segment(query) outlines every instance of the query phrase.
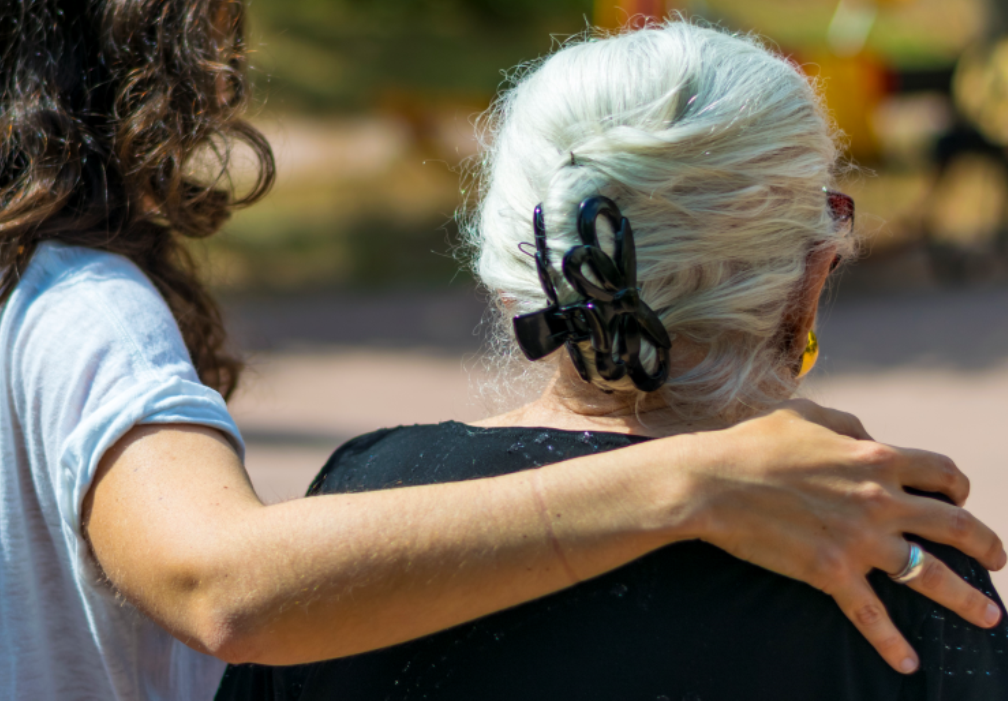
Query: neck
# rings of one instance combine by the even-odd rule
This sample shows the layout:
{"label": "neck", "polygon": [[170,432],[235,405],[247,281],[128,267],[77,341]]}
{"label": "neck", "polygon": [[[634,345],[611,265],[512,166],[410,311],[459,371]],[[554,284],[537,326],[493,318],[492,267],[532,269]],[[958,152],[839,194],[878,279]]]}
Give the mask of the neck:
{"label": "neck", "polygon": [[607,393],[580,378],[569,362],[562,362],[542,394],[538,399],[516,410],[474,423],[484,427],[544,427],[576,431],[600,431],[654,437],[659,437],[717,429],[727,427],[721,420],[685,421],[671,408],[662,392],[645,394]]}

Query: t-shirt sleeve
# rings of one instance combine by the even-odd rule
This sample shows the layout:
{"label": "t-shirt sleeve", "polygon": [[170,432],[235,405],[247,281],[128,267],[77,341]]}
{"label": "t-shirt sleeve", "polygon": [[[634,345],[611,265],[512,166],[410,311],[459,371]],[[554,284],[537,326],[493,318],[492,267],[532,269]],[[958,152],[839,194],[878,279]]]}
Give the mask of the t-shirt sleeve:
{"label": "t-shirt sleeve", "polygon": [[214,428],[226,435],[242,458],[245,446],[220,394],[200,383],[171,312],[152,284],[128,261],[108,254],[99,254],[86,265],[70,266],[69,271],[23,296],[11,359],[15,401],[22,404],[15,413],[23,418],[26,449],[36,452],[30,464],[46,473],[33,477],[50,481],[64,534],[69,541],[77,570],[92,574],[81,525],[81,507],[104,453],[134,426],[145,424],[195,424]]}

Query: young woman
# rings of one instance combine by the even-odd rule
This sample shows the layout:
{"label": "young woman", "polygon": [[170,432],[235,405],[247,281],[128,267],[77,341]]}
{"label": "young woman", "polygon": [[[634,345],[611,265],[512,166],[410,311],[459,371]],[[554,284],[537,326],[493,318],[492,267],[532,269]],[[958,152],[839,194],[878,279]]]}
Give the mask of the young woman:
{"label": "young woman", "polygon": [[[332,495],[506,475],[665,437],[724,429],[791,394],[816,358],[814,323],[821,290],[832,267],[853,250],[853,201],[829,187],[837,153],[815,93],[798,69],[749,40],[675,20],[643,30],[569,45],[523,76],[492,112],[479,214],[471,224],[480,278],[496,295],[505,339],[555,371],[533,404],[473,425],[454,423],[386,429],[356,439],[339,448],[313,485],[312,493]],[[920,673],[905,678],[886,665],[823,592],[742,561],[707,543],[676,543],[594,580],[569,559],[569,577],[583,583],[549,597],[399,646],[329,662],[285,668],[232,667],[225,677],[217,701],[444,700],[641,701],[695,699],[706,701],[902,701],[907,699],[993,701],[1008,700],[1008,623],[989,631],[982,607],[963,618],[917,594],[951,568],[961,580],[940,599],[951,604],[970,596],[970,584],[997,598],[984,566],[959,551],[916,539],[889,544],[888,562],[870,580],[901,631],[913,637],[921,660]],[[564,529],[566,514],[556,513],[553,528]],[[922,522],[912,532],[930,537]]]}
{"label": "young woman", "polygon": [[[233,208],[252,203],[266,192],[274,174],[268,146],[240,117],[246,94],[241,3],[234,0],[23,0],[0,5],[0,281],[0,384],[0,505],[0,697],[193,700],[212,696],[226,660],[289,664],[336,657],[398,643],[557,591],[678,540],[703,538],[763,566],[826,589],[893,666],[908,670],[917,660],[864,579],[871,568],[898,569],[903,532],[922,530],[999,568],[1006,557],[996,536],[961,508],[969,488],[965,477],[945,457],[873,444],[854,418],[805,403],[793,404],[716,434],[677,437],[497,478],[368,494],[332,495],[266,507],[256,498],[242,466],[242,441],[223,401],[239,378],[240,364],[226,352],[221,317],[193,271],[182,240],[214,234]],[[921,584],[930,596],[979,621],[990,602],[943,569]],[[238,198],[228,187],[228,150],[235,139],[246,142],[260,158],[260,180],[248,195]],[[905,494],[903,486],[944,491],[959,505],[951,506]]]}

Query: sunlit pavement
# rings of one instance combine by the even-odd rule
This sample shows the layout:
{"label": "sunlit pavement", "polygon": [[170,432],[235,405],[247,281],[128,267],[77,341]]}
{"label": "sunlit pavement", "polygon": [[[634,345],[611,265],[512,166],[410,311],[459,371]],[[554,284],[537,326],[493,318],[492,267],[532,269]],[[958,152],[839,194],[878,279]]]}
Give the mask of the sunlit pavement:
{"label": "sunlit pavement", "polygon": [[[805,396],[857,414],[875,438],[887,443],[942,452],[952,457],[972,479],[971,510],[1008,539],[1008,336],[1008,288],[849,301],[823,310],[820,323],[823,353],[820,366],[804,388]],[[281,348],[257,354],[245,388],[232,407],[249,443],[247,465],[259,494],[269,502],[299,496],[333,449],[346,438],[384,426],[481,417],[489,411],[485,404],[472,398],[483,372],[465,342],[438,344],[437,339],[425,338],[426,351],[377,333],[369,347],[347,345],[368,331],[358,329],[313,345],[306,339],[299,350]],[[463,325],[479,317],[478,303],[450,314]],[[1002,591],[1008,591],[1008,572],[994,575]],[[339,319],[339,304],[327,307]]]}

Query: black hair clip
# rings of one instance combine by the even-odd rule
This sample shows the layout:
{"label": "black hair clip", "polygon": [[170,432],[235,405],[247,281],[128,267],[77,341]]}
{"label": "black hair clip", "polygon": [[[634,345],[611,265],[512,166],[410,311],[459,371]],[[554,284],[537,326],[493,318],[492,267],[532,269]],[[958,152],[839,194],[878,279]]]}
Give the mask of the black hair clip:
{"label": "black hair clip", "polygon": [[[585,381],[591,381],[578,342],[589,340],[595,353],[595,365],[600,377],[610,381],[617,381],[628,375],[638,390],[649,392],[659,389],[667,379],[671,339],[657,315],[640,298],[636,282],[636,253],[631,225],[614,202],[606,197],[596,196],[582,201],[578,214],[577,229],[583,244],[571,248],[563,258],[563,275],[582,298],[576,303],[561,306],[552,277],[552,269],[548,256],[544,216],[541,204],[535,209],[534,220],[537,271],[550,306],[542,310],[515,317],[513,323],[518,343],[527,358],[535,362],[565,345],[578,372]],[[615,261],[606,254],[599,244],[596,226],[598,216],[605,216],[615,232]],[[658,368],[649,374],[640,362],[641,336],[653,345],[658,355]],[[598,283],[589,279],[583,272],[586,265]]]}

